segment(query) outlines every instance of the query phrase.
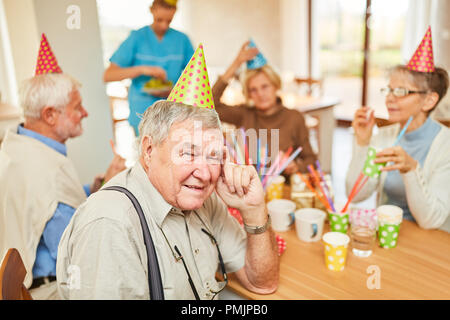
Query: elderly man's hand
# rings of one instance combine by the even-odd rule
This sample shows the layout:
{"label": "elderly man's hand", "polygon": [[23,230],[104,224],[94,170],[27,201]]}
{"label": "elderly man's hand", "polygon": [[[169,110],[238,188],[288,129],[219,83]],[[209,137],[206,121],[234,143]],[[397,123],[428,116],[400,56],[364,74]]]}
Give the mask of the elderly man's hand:
{"label": "elderly man's hand", "polygon": [[230,162],[229,163],[228,156],[222,169],[222,174],[217,183],[216,190],[219,196],[220,196],[227,206],[235,208],[241,211],[244,222],[249,225],[260,225],[264,223],[267,218],[265,212],[264,192],[261,182],[255,169],[253,166],[241,165],[234,164]]}

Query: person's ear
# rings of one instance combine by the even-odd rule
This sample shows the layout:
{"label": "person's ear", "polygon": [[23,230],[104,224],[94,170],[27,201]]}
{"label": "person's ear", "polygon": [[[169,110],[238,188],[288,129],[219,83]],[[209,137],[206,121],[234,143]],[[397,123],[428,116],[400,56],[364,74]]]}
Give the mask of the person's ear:
{"label": "person's ear", "polygon": [[439,97],[438,93],[434,92],[431,92],[427,94],[425,98],[425,102],[422,108],[422,111],[427,112],[428,112],[434,108],[438,102],[439,101]]}
{"label": "person's ear", "polygon": [[55,108],[56,107],[50,106],[46,106],[42,108],[40,114],[41,119],[50,126],[54,126],[57,122],[59,115],[60,111]]}
{"label": "person's ear", "polygon": [[152,152],[154,148],[152,138],[149,136],[147,135],[143,137],[141,148],[141,152],[143,159],[148,166],[150,159]]}

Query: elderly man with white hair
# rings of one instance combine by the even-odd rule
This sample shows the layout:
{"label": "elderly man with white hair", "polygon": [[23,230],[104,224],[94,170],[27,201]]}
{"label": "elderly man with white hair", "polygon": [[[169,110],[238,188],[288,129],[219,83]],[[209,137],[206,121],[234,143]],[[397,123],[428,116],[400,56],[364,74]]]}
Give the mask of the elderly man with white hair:
{"label": "elderly man with white hair", "polygon": [[[202,74],[193,69],[192,74],[200,80],[191,89],[197,88],[198,92],[193,92],[192,97],[198,97],[198,102],[190,102],[158,101],[145,111],[139,127],[140,136],[139,161],[131,168],[117,175],[78,209],[62,237],[58,253],[59,257],[57,265],[58,286],[63,299],[215,299],[227,283],[227,272],[235,272],[238,279],[247,289],[262,294],[274,293],[278,285],[279,267],[277,246],[264,200],[264,192],[254,166],[236,165],[228,161],[219,118],[215,110],[193,106],[212,101],[209,88],[202,89]],[[227,212],[227,206],[239,209],[243,218],[244,228]],[[124,188],[135,197],[135,202],[116,187]],[[218,270],[223,277],[221,282],[215,276]],[[159,285],[153,285],[152,279],[161,281]],[[197,65],[197,56],[190,61]],[[174,92],[182,89],[183,85],[177,86]],[[151,255],[151,247],[156,255]],[[141,209],[142,217],[138,214]]]}
{"label": "elderly man with white hair", "polygon": [[105,174],[97,176],[91,185],[82,185],[72,163],[67,157],[66,141],[81,135],[83,131],[81,121],[89,115],[83,106],[78,82],[66,74],[49,72],[37,75],[25,81],[20,92],[21,105],[24,112],[25,122],[7,132],[0,151],[0,236],[0,258],[11,248],[18,249],[27,270],[25,283],[34,299],[58,299],[56,285],[56,268],[57,250],[60,238],[76,209],[87,197],[99,189],[103,180],[107,181],[117,173],[125,169],[124,159],[116,155]]}

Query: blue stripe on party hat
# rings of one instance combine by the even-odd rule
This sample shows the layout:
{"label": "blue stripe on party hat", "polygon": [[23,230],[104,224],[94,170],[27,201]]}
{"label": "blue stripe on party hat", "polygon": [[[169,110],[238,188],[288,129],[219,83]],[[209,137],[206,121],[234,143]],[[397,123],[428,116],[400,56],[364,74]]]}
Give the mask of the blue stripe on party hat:
{"label": "blue stripe on party hat", "polygon": [[[266,59],[262,54],[260,51],[252,60],[247,61],[247,69],[255,69],[260,68],[267,64],[267,60]],[[252,39],[250,39],[249,47],[255,47],[256,49],[256,46]]]}

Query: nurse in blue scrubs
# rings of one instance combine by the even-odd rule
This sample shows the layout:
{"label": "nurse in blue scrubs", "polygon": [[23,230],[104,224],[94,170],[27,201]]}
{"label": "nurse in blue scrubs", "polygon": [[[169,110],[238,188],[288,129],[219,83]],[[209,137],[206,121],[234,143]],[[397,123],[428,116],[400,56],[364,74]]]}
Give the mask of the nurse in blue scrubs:
{"label": "nurse in blue scrubs", "polygon": [[110,65],[104,73],[104,82],[119,81],[129,78],[133,80],[129,89],[128,98],[130,109],[128,121],[138,136],[138,127],[140,120],[140,115],[157,100],[166,99],[171,90],[159,92],[157,96],[147,93],[142,90],[145,83],[149,81],[152,77],[166,81],[170,80],[174,85],[195,51],[187,35],[169,27],[176,11],[176,0],[154,0],[150,8],[150,12],[153,16],[153,24],[131,32],[127,39],[123,42],[110,59]]}

